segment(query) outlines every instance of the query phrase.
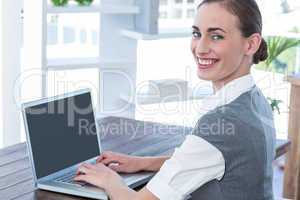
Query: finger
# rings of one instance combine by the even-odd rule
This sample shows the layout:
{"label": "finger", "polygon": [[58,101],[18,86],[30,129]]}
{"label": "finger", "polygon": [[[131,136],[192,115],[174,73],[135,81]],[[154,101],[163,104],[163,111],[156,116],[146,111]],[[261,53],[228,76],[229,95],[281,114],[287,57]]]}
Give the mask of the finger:
{"label": "finger", "polygon": [[84,168],[83,170],[84,166],[82,163],[81,166],[80,164],[76,171],[76,175],[83,174],[84,174]]}
{"label": "finger", "polygon": [[113,153],[109,151],[105,151],[107,152],[103,152],[97,159],[96,162],[100,162],[104,159],[106,159],[106,158],[111,156],[112,154],[113,156]]}
{"label": "finger", "polygon": [[76,172],[76,176],[82,174],[82,173],[79,169],[79,167]]}
{"label": "finger", "polygon": [[79,174],[87,174],[91,173],[91,169],[87,168],[85,165],[81,165],[78,169]]}
{"label": "finger", "polygon": [[108,167],[102,163],[98,163],[97,166],[96,164],[94,170],[97,171],[101,170],[100,171],[107,169],[106,168]]}
{"label": "finger", "polygon": [[[75,177],[74,176],[74,181],[83,182],[88,183],[92,185],[97,186],[97,184],[95,179],[96,178],[91,175],[79,175]],[[99,184],[98,187],[101,187]]]}
{"label": "finger", "polygon": [[105,158],[103,154],[102,154],[99,156],[98,157],[96,160],[96,163],[99,163],[100,162]]}
{"label": "finger", "polygon": [[86,176],[84,175],[78,175],[74,177],[74,180],[77,181],[82,181],[86,182]]}
{"label": "finger", "polygon": [[95,169],[95,165],[87,163],[83,163],[85,164],[81,165],[89,169]]}
{"label": "finger", "polygon": [[105,159],[104,159],[100,162],[98,163],[101,163],[105,165],[108,165],[112,163],[119,163],[119,160],[116,158],[107,158]]}
{"label": "finger", "polygon": [[99,162],[103,161],[103,160],[111,158],[115,158],[117,154],[113,152],[109,151],[106,151],[104,152],[98,157],[96,161]]}
{"label": "finger", "polygon": [[[91,174],[96,173],[94,172],[99,171],[99,169],[101,169],[100,163],[96,164],[91,164],[87,163],[83,165],[89,170],[88,173]],[[102,164],[101,164],[101,165],[105,166]]]}
{"label": "finger", "polygon": [[123,172],[122,166],[118,164],[111,164],[107,166],[114,171],[119,172]]}
{"label": "finger", "polygon": [[119,156],[115,155],[114,153],[108,152],[100,159],[98,163],[102,163],[106,165],[112,162],[118,162],[120,160]]}
{"label": "finger", "polygon": [[74,177],[74,181],[82,182],[91,183],[91,181],[89,177],[91,176],[85,175],[79,175]]}
{"label": "finger", "polygon": [[76,171],[76,175],[83,174],[83,173],[82,169],[81,169],[83,165],[81,165],[83,164],[79,165]]}

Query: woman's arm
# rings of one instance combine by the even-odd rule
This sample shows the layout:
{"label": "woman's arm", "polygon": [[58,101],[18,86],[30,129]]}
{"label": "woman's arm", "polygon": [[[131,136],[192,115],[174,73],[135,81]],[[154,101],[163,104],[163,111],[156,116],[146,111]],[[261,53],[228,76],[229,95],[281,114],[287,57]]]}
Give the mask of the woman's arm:
{"label": "woman's arm", "polygon": [[141,166],[141,170],[148,171],[159,171],[159,170],[163,164],[166,160],[170,159],[170,156],[162,156],[160,157],[140,157],[140,161],[139,162]]}
{"label": "woman's arm", "polygon": [[104,152],[98,157],[97,162],[105,165],[117,172],[132,173],[134,173],[140,171],[159,171],[159,170],[165,161],[170,158],[169,156],[153,157],[148,157],[132,156],[124,154],[112,152],[111,151],[108,151]]}
{"label": "woman's arm", "polygon": [[123,182],[121,178],[118,174],[101,163],[95,165],[83,164],[79,169],[75,180],[87,182],[104,189],[112,200],[154,200],[163,199],[182,200],[202,185],[214,179],[220,180],[223,176],[225,172],[225,161],[221,152],[212,145],[203,139],[197,136],[189,135],[180,147],[175,150],[175,152],[169,160],[166,160],[167,157],[151,157],[140,159],[138,163],[140,163],[143,169],[154,170],[160,169],[159,171],[150,181],[144,189],[139,192],[136,192],[128,188]]}
{"label": "woman's arm", "polygon": [[[115,187],[111,187],[107,189],[106,190],[106,191],[109,196],[111,200],[160,200],[156,197],[145,187],[141,190],[137,192],[127,187],[125,184],[121,183],[122,184],[116,184]],[[159,171],[164,162],[170,158],[170,156],[160,156],[155,157],[135,157],[138,170],[139,171],[152,171],[154,172]],[[118,165],[121,166],[123,165]]]}
{"label": "woman's arm", "polygon": [[129,188],[125,185],[114,188],[110,188],[112,189],[106,191],[109,196],[111,200],[160,200],[156,197],[145,187],[141,190],[138,192],[135,191]]}

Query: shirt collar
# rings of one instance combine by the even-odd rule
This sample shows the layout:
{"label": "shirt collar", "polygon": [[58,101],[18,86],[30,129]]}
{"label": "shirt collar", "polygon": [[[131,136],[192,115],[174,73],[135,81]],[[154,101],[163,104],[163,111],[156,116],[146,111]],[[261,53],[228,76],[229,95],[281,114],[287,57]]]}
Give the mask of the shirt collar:
{"label": "shirt collar", "polygon": [[254,85],[255,87],[255,82],[251,74],[246,75],[233,80],[225,85],[219,90],[214,94],[205,98],[203,101],[203,110],[207,112],[216,108],[217,107],[228,104],[233,101],[241,95],[246,92],[250,90]]}

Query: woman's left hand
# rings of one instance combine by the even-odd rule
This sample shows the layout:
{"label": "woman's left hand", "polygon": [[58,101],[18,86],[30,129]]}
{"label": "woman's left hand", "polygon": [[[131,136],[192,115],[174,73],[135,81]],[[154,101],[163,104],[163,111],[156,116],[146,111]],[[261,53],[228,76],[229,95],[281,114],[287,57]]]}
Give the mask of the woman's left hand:
{"label": "woman's left hand", "polygon": [[108,188],[114,188],[119,186],[123,184],[121,177],[115,172],[109,168],[104,165],[104,164],[99,163],[95,165],[89,164],[83,164],[78,168],[76,177],[73,179],[76,181],[81,181],[86,182],[93,185],[101,188],[107,191]]}

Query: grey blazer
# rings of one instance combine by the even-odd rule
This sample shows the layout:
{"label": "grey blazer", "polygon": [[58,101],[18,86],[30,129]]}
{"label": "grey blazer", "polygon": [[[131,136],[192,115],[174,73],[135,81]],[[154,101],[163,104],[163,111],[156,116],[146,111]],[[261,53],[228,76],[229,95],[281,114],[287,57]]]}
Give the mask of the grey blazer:
{"label": "grey blazer", "polygon": [[275,154],[275,131],[272,112],[268,103],[259,89],[255,85],[251,90],[243,94],[229,104],[218,107],[206,114],[200,118],[192,133],[203,138],[221,151],[225,160],[225,172],[223,177],[220,181],[214,180],[201,187],[192,194],[192,200],[261,200],[273,200],[272,181],[273,174],[272,169],[272,164]]}

